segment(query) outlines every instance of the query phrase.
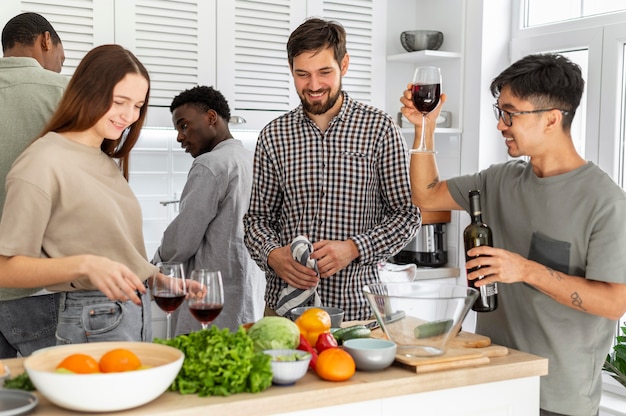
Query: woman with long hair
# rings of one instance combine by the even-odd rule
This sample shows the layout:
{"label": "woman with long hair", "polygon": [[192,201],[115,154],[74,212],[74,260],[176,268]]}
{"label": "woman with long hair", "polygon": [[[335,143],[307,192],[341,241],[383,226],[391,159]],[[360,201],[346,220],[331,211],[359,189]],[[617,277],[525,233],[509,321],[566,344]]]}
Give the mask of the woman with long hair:
{"label": "woman with long hair", "polygon": [[49,291],[62,292],[57,333],[57,344],[115,340],[151,341],[150,299],[144,283],[157,271],[146,258],[142,230],[142,216],[139,204],[128,183],[128,157],[139,136],[147,112],[150,80],[147,70],[131,52],[118,45],[102,45],[91,50],[80,63],[69,83],[57,110],[42,133],[17,159],[7,177],[6,186],[6,200],[0,225],[0,287],[46,287]]}

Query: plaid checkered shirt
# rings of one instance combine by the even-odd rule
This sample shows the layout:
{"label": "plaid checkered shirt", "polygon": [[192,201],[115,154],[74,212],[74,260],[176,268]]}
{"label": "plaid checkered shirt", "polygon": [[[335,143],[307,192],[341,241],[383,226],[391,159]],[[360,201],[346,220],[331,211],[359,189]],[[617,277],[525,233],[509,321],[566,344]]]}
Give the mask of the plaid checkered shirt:
{"label": "plaid checkered shirt", "polygon": [[252,195],[249,210],[244,218],[245,230],[244,240],[252,257],[266,273],[267,285],[265,296],[267,306],[274,310],[281,291],[287,285],[267,264],[268,255],[272,250],[289,244],[298,234],[307,235],[310,241],[352,239],[358,248],[360,256],[345,268],[329,278],[321,279],[318,290],[323,305],[342,308],[345,312],[345,320],[361,320],[370,318],[372,313],[362,293],[362,286],[378,281],[378,263],[383,262],[399,251],[416,235],[421,222],[419,209],[412,204],[408,172],[408,152],[406,143],[393,119],[382,111],[366,104],[355,101],[343,91],[343,103],[338,115],[332,119],[324,133],[305,114],[301,106],[270,122],[260,133],[255,153]]}

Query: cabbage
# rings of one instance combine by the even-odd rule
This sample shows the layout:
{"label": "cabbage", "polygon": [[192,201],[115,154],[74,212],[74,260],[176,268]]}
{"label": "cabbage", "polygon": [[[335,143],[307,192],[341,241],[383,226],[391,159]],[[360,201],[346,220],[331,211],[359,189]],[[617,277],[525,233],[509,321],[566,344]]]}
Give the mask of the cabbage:
{"label": "cabbage", "polygon": [[300,338],[300,332],[298,326],[292,321],[285,317],[271,316],[266,316],[255,323],[249,328],[248,335],[253,341],[254,347],[256,352],[265,350],[280,349],[296,349],[299,344]]}

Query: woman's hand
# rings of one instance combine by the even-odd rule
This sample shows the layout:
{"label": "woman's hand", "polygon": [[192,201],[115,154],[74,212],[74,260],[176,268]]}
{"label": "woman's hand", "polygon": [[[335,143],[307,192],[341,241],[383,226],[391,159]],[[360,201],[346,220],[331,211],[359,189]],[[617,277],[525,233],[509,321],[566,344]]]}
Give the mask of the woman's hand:
{"label": "woman's hand", "polygon": [[80,274],[87,277],[93,285],[111,300],[127,301],[129,300],[138,305],[141,305],[141,300],[137,293],[145,293],[146,289],[143,281],[136,276],[128,267],[122,264],[100,256],[87,255],[81,256],[82,260],[79,266]]}

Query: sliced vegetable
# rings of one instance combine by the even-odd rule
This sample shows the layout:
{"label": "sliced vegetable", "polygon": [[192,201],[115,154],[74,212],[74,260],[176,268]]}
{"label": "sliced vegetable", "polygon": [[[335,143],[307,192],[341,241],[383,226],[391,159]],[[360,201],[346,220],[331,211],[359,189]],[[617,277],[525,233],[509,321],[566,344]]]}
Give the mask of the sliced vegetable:
{"label": "sliced vegetable", "polygon": [[439,320],[425,323],[417,326],[414,330],[415,337],[419,339],[431,337],[441,335],[449,331],[452,326],[453,322],[451,319],[442,319],[444,320]]}
{"label": "sliced vegetable", "polygon": [[338,342],[331,333],[321,333],[318,337],[315,347],[318,353],[320,353],[325,350],[329,348],[333,348],[338,347]]}
{"label": "sliced vegetable", "polygon": [[347,327],[341,328],[337,330],[332,333],[333,337],[337,340],[338,344],[342,344],[344,342],[350,339],[359,338],[369,338],[371,335],[371,330],[364,325],[354,325]]}
{"label": "sliced vegetable", "polygon": [[303,334],[300,334],[299,343],[297,347],[298,351],[299,350],[305,351],[311,354],[311,360],[308,367],[315,371],[318,356],[317,352],[315,350],[309,343]]}

